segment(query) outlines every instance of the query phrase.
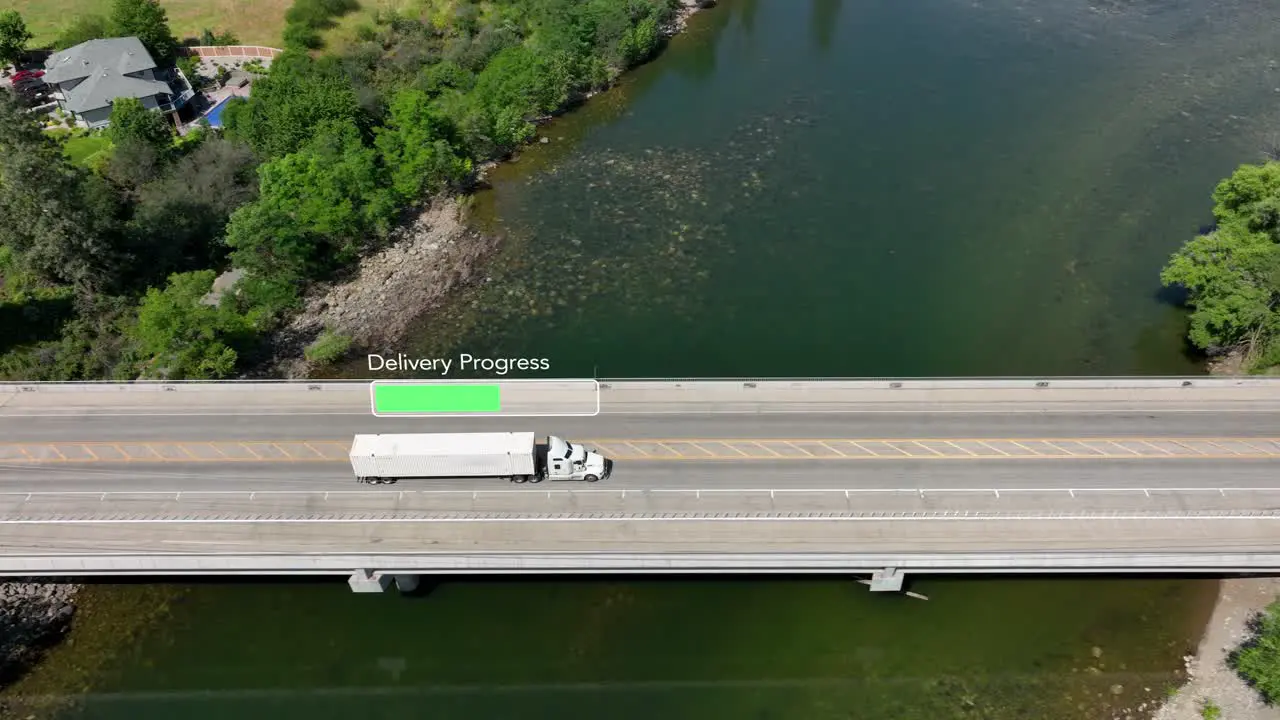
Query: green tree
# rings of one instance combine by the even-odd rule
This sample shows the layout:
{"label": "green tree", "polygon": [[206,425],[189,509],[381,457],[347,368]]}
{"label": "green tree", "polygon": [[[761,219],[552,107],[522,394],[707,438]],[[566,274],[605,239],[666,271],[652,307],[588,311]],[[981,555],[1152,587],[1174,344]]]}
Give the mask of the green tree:
{"label": "green tree", "polygon": [[112,30],[119,36],[137,36],[159,66],[166,66],[176,59],[178,44],[169,27],[166,13],[157,0],[113,0],[111,19]]}
{"label": "green tree", "polygon": [[1188,242],[1172,258],[1161,275],[1165,285],[1184,287],[1191,312],[1189,338],[1199,348],[1243,348],[1252,355],[1254,371],[1280,361],[1280,162],[1258,166],[1242,166],[1214,190],[1216,228]]}
{"label": "green tree", "polygon": [[363,127],[365,117],[352,86],[336,64],[312,59],[304,53],[287,52],[273,61],[270,74],[255,83],[252,96],[246,101],[230,103],[224,110],[223,120],[228,136],[247,143],[264,158],[278,158],[297,150],[312,138],[319,126],[327,121],[336,121]]}
{"label": "green tree", "polygon": [[101,15],[85,15],[74,18],[59,34],[54,46],[58,50],[63,50],[90,40],[110,37],[112,33],[110,21]]}
{"label": "green tree", "polygon": [[253,200],[257,194],[256,160],[246,147],[214,136],[203,142],[188,155],[176,161],[168,174],[139,188],[132,218],[127,227],[133,253],[148,260],[141,280],[149,283],[162,281],[168,274],[221,265],[225,249],[222,241],[226,224],[235,209]]}
{"label": "green tree", "polygon": [[301,150],[260,166],[258,172],[261,180],[258,200],[235,211],[226,228],[226,243],[231,249],[232,264],[247,271],[246,294],[252,301],[269,307],[268,315],[292,304],[305,282],[350,262],[367,239],[385,234],[398,208],[376,151],[364,145],[355,126],[333,122],[323,125],[318,135]]}
{"label": "green tree", "polygon": [[139,99],[131,98],[119,98],[113,101],[109,127],[107,133],[114,144],[121,145],[131,142],[137,142],[151,147],[161,154],[170,149],[173,143],[173,133],[171,125],[160,113],[145,108]]}
{"label": "green tree", "polygon": [[108,288],[117,276],[122,259],[119,252],[119,210],[111,190],[100,180],[72,164],[64,155],[60,144],[46,134],[9,94],[0,94],[0,218],[0,243],[12,248],[23,268],[48,281],[66,283],[90,293]]}
{"label": "green tree", "polygon": [[1280,703],[1280,602],[1272,602],[1252,623],[1252,637],[1239,649],[1230,655],[1229,662],[1239,675],[1259,691],[1268,704]]}
{"label": "green tree", "polygon": [[125,335],[135,343],[142,374],[146,377],[174,379],[213,379],[229,377],[235,372],[239,355],[236,348],[244,348],[253,337],[253,331],[247,319],[226,305],[212,306],[201,301],[211,290],[215,277],[214,272],[206,270],[172,275],[164,289],[149,289],[140,304],[136,321],[126,329]]}
{"label": "green tree", "polygon": [[124,337],[125,321],[136,315],[136,304],[125,297],[97,295],[76,297],[75,315],[61,327],[59,340],[42,343],[27,350],[0,355],[0,376],[10,380],[51,381],[99,380],[105,379],[132,380],[138,376],[128,359],[130,344]]}
{"label": "green tree", "polygon": [[394,198],[386,188],[387,183],[375,151],[364,145],[355,126],[335,122],[326,124],[312,141],[300,151],[263,165],[259,170],[261,181],[259,202],[275,205],[288,214],[306,232],[339,240],[344,248],[354,249],[354,243],[367,233],[384,234],[397,209]]}
{"label": "green tree", "polygon": [[25,52],[27,43],[33,38],[33,34],[29,31],[19,12],[15,10],[0,11],[0,66],[8,64],[16,64]]}
{"label": "green tree", "polygon": [[418,202],[424,194],[436,192],[463,179],[472,168],[469,159],[460,156],[455,147],[456,133],[450,121],[433,107],[428,94],[420,90],[410,89],[398,93],[391,104],[388,122],[385,127],[378,129],[376,145],[391,173],[391,183],[401,202]]}

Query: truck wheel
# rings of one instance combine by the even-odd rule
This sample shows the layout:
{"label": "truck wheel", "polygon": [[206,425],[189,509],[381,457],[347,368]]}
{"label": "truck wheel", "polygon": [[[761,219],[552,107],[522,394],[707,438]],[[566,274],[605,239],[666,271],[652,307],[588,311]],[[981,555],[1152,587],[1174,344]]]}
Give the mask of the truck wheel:
{"label": "truck wheel", "polygon": [[593,474],[590,474],[585,476],[584,480],[587,482],[592,483],[599,481],[599,477]]}
{"label": "truck wheel", "polygon": [[510,478],[512,482],[522,484],[528,481],[528,476],[517,475]]}
{"label": "truck wheel", "polygon": [[531,476],[527,476],[530,482],[534,483],[538,483],[542,482],[543,478],[541,475],[533,475]]}

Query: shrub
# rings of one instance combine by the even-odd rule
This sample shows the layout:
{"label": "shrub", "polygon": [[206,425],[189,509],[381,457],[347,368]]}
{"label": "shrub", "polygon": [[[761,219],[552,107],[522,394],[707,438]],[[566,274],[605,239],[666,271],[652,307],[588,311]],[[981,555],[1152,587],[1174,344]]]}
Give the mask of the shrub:
{"label": "shrub", "polygon": [[351,346],[351,339],[344,335],[339,334],[327,329],[305,349],[304,356],[307,361],[320,365],[327,365],[343,357],[349,350]]}

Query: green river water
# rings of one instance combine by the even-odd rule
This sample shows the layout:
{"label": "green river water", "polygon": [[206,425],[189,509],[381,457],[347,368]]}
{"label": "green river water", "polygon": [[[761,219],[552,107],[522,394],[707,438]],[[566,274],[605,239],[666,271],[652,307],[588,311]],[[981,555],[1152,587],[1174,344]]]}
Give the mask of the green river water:
{"label": "green river water", "polygon": [[[412,342],[388,352],[548,357],[559,376],[857,376],[1195,373],[1201,368],[1183,353],[1184,316],[1160,292],[1157,274],[1169,254],[1208,220],[1212,185],[1279,137],[1278,4],[1244,0],[730,0],[700,15],[659,59],[630,75],[622,85],[541,131],[551,139],[493,174],[494,189],[476,199],[479,221],[508,240],[479,285],[422,323]],[[1214,582],[1177,579],[920,579],[912,586],[930,601],[875,594],[845,579],[639,580],[605,578],[587,581],[468,580],[443,582],[417,597],[351,595],[342,582],[178,585],[138,600],[167,617],[112,656],[74,718],[640,718],[1093,720],[1143,712],[1179,679],[1180,657],[1194,648],[1213,602]]]}

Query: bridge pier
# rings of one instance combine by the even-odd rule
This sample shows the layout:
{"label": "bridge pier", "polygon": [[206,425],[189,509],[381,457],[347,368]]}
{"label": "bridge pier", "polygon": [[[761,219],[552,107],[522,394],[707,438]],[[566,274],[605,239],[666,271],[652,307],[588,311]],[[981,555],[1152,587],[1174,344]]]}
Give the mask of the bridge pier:
{"label": "bridge pier", "polygon": [[870,590],[874,592],[897,592],[902,591],[905,575],[900,569],[894,568],[887,568],[874,572],[869,583]]}
{"label": "bridge pier", "polygon": [[353,572],[348,581],[352,591],[359,593],[384,592],[390,585],[392,580],[390,576],[381,575],[365,569],[358,569]]}
{"label": "bridge pier", "polygon": [[348,583],[352,590],[357,593],[384,592],[394,583],[397,589],[402,593],[410,593],[417,589],[420,583],[420,575],[412,574],[398,574],[390,575],[364,569],[356,569],[349,578]]}

